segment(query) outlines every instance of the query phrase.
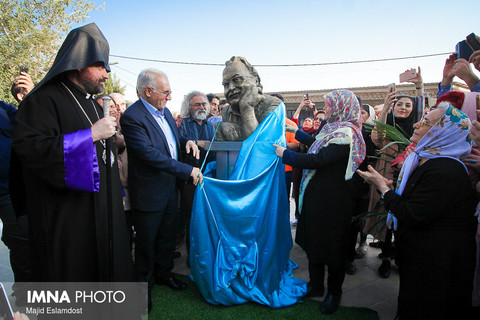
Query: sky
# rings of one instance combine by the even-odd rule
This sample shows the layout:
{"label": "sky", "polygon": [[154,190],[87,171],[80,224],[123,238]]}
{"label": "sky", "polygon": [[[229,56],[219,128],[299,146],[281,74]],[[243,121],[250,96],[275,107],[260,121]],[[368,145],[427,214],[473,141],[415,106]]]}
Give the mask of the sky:
{"label": "sky", "polygon": [[[478,2],[471,0],[443,1],[405,0],[401,1],[359,0],[316,1],[302,0],[183,1],[105,0],[105,10],[92,11],[89,18],[75,27],[95,21],[109,42],[111,55],[157,60],[222,64],[233,56],[243,56],[253,65],[325,63],[406,57],[454,52],[456,43],[463,40],[473,31],[480,36],[480,19]],[[304,67],[257,67],[265,92],[284,91],[301,91],[386,85],[393,82],[399,83],[399,74],[408,69],[420,66],[424,82],[437,82],[441,80],[444,62],[448,54],[439,56],[395,61]],[[110,56],[111,70],[126,86],[126,99],[136,101],[135,84],[140,70],[152,67],[163,71],[168,75],[172,92],[172,99],[167,106],[173,111],[179,111],[184,95],[193,90],[218,93],[223,92],[222,81],[223,66],[203,66],[172,64],[134,60]],[[101,5],[104,1],[94,1],[96,5]]]}

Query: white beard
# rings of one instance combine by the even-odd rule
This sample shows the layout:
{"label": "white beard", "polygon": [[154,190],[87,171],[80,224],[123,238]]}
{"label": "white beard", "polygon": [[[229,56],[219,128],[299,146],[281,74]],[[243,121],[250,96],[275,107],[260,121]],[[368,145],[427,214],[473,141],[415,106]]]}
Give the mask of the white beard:
{"label": "white beard", "polygon": [[202,121],[206,119],[207,115],[207,114],[205,110],[198,110],[194,113],[193,118],[196,120]]}

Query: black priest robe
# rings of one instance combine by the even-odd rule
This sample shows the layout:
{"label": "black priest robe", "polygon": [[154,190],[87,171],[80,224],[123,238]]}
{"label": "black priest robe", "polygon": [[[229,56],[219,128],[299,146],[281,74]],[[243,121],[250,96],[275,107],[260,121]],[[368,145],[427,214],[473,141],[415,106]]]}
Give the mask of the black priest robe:
{"label": "black priest robe", "polygon": [[[12,147],[14,162],[12,175],[15,187],[11,192],[16,210],[28,213],[34,276],[36,281],[80,282],[113,281],[133,281],[133,265],[122,202],[122,193],[116,156],[111,170],[112,182],[107,188],[106,173],[106,165],[103,159],[104,145],[99,141],[93,143],[90,128],[103,114],[100,106],[79,87],[66,79],[51,81],[29,95],[23,102],[17,115]],[[112,229],[108,229],[107,198],[107,191],[111,191],[112,203]],[[85,190],[85,185],[93,185],[95,161],[98,163],[99,180],[95,180],[98,191]],[[112,241],[109,245],[109,231]],[[110,150],[114,150],[113,143]]]}

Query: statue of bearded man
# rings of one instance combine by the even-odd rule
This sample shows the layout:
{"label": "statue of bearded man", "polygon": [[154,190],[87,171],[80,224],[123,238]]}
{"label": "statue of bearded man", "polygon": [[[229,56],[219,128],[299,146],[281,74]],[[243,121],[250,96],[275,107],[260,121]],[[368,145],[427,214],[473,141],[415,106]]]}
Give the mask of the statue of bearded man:
{"label": "statue of bearded man", "polygon": [[225,97],[230,105],[222,110],[222,114],[223,120],[220,125],[217,135],[217,140],[222,141],[242,141],[248,138],[270,111],[274,110],[282,100],[262,93],[263,88],[260,82],[260,78],[254,67],[243,57],[234,56],[230,60],[226,62],[226,66],[223,72],[223,83]]}

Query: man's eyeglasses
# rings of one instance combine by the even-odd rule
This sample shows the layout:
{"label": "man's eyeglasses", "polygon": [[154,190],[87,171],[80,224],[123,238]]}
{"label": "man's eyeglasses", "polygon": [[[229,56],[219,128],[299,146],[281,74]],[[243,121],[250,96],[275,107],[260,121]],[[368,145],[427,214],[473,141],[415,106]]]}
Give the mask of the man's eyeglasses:
{"label": "man's eyeglasses", "polygon": [[164,94],[164,95],[168,96],[172,94],[172,91],[160,91],[156,89],[152,88],[150,89],[155,92]]}
{"label": "man's eyeglasses", "polygon": [[205,102],[201,103],[196,103],[191,106],[195,107],[199,107],[203,106],[203,107],[207,106],[207,103]]}

